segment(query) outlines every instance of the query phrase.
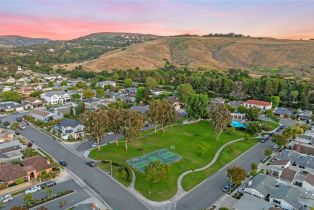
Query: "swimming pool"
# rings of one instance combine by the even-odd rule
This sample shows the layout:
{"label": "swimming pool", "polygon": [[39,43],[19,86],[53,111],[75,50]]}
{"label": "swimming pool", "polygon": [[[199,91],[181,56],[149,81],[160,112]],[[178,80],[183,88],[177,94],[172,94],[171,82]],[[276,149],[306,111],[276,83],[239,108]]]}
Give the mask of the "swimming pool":
{"label": "swimming pool", "polygon": [[236,121],[232,121],[230,124],[230,126],[237,128],[246,128],[246,124],[244,124],[240,122]]}

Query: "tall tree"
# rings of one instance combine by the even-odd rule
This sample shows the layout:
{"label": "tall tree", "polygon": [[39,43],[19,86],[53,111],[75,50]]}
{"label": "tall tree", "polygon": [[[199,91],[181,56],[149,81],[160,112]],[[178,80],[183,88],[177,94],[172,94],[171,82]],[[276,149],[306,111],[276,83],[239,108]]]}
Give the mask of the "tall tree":
{"label": "tall tree", "polygon": [[206,116],[208,112],[208,106],[209,100],[207,95],[203,94],[192,94],[188,97],[186,105],[186,110],[188,114],[189,117],[193,119],[199,119]]}
{"label": "tall tree", "polygon": [[113,108],[108,110],[108,116],[110,120],[109,125],[109,131],[111,131],[115,136],[116,145],[118,146],[118,140],[117,135],[121,133],[125,118],[124,120],[125,111],[119,108]]}
{"label": "tall tree", "polygon": [[93,98],[95,95],[93,91],[89,89],[85,89],[84,91],[83,89],[83,94],[84,98],[89,99]]}
{"label": "tall tree", "polygon": [[141,113],[137,111],[133,110],[128,110],[125,116],[124,126],[123,127],[122,132],[125,138],[125,149],[128,150],[128,143],[139,138],[141,133],[141,130],[144,126],[144,119]]}
{"label": "tall tree", "polygon": [[84,112],[82,117],[85,129],[85,134],[86,132],[87,136],[97,143],[98,149],[99,151],[100,149],[100,142],[102,139],[105,133],[108,129],[109,124],[109,120],[108,115],[106,111],[102,109],[98,109],[100,110],[89,112],[91,111],[88,111]]}
{"label": "tall tree", "polygon": [[128,78],[125,78],[124,80],[124,84],[126,88],[129,88],[133,86],[133,82],[132,79]]}
{"label": "tall tree", "polygon": [[272,107],[274,108],[278,107],[278,106],[280,102],[280,97],[278,96],[271,96]]}
{"label": "tall tree", "polygon": [[211,122],[212,125],[214,126],[216,134],[216,139],[218,139],[221,134],[230,122],[231,120],[231,114],[224,104],[216,103],[215,103],[211,105],[209,112],[209,118]]}
{"label": "tall tree", "polygon": [[233,167],[231,167],[227,169],[227,172],[228,176],[231,180],[232,184],[236,184],[237,185],[241,184],[241,182],[245,179],[246,175],[246,171],[242,168],[235,166]]}
{"label": "tall tree", "polygon": [[152,77],[148,76],[145,80],[145,84],[147,88],[152,89],[154,89],[158,87],[158,81]]}
{"label": "tall tree", "polygon": [[30,207],[31,202],[32,204],[33,198],[33,197],[31,193],[27,194],[26,193],[23,199],[24,206],[28,207],[29,205]]}
{"label": "tall tree", "polygon": [[165,133],[165,125],[166,125],[174,121],[175,119],[175,112],[174,108],[169,102],[165,101],[152,101],[150,104],[149,116],[152,123],[155,127],[155,133],[157,130],[157,126],[161,126],[161,127]]}
{"label": "tall tree", "polygon": [[246,118],[250,121],[256,121],[258,118],[260,111],[261,110],[255,107],[250,107],[252,108],[248,108],[245,114]]}
{"label": "tall tree", "polygon": [[195,94],[195,90],[194,92],[192,85],[191,87],[191,84],[180,84],[177,88],[177,95],[182,102],[186,103],[189,95]]}

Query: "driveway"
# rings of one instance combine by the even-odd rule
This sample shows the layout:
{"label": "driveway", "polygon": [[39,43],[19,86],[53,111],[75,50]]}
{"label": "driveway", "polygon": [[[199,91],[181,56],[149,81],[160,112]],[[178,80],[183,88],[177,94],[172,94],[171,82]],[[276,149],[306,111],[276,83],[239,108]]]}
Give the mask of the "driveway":
{"label": "driveway", "polygon": [[[64,209],[74,205],[77,203],[82,201],[90,197],[84,190],[84,189],[78,186],[73,180],[70,180],[65,182],[59,183],[53,187],[52,186],[53,192],[62,192],[68,190],[75,190],[75,193],[74,193],[63,198],[57,199],[42,205],[50,209],[63,209],[59,207],[58,202],[62,199],[67,201],[67,204]],[[23,204],[24,193],[23,193],[14,197],[14,199],[5,205],[5,209],[9,209],[15,206],[22,206]],[[47,196],[46,190],[44,189],[33,194],[33,198],[38,199]]]}
{"label": "driveway", "polygon": [[97,168],[92,168],[86,165],[85,161],[81,158],[77,156],[72,152],[64,147],[58,142],[48,135],[32,127],[29,126],[25,129],[20,131],[21,135],[22,135],[31,140],[38,146],[45,150],[49,154],[57,160],[64,159],[68,164],[67,168],[76,175],[86,184],[99,196],[108,203],[108,205],[114,209],[135,209],[139,210],[148,208],[125,189],[119,184],[110,177]]}
{"label": "driveway", "polygon": [[3,122],[7,121],[11,123],[16,122],[16,120],[17,118],[26,116],[30,113],[28,112],[24,112],[18,113],[18,112],[13,114],[7,115],[0,117],[0,120]]}

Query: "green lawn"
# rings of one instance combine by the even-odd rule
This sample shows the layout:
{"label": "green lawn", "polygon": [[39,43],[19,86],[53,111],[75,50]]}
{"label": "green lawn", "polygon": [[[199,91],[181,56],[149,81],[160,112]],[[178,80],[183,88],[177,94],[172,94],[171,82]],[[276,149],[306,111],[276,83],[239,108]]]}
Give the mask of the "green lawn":
{"label": "green lawn", "polygon": [[[135,188],[146,197],[151,200],[160,201],[168,199],[175,195],[177,188],[176,182],[179,175],[188,170],[199,168],[209,163],[218,149],[224,144],[229,141],[241,138],[245,135],[245,133],[237,131],[231,134],[223,133],[217,141],[215,138],[215,134],[213,128],[209,126],[208,122],[203,121],[199,123],[191,125],[180,125],[168,128],[164,134],[161,130],[155,134],[146,137],[139,142],[135,142],[129,145],[129,150],[126,151],[123,143],[120,143],[118,147],[114,144],[103,146],[99,152],[95,149],[91,151],[90,156],[91,158],[101,160],[111,159],[115,162],[124,163],[128,160],[162,148],[169,149],[173,145],[175,145],[175,152],[182,156],[182,160],[176,163],[170,164],[169,178],[161,183],[152,183],[148,182],[143,174],[134,169],[136,177]],[[240,151],[238,152],[229,151],[234,155],[233,158],[255,144],[250,144],[246,147],[239,143],[235,143],[235,151]],[[202,142],[206,142],[211,145],[205,155],[201,156],[199,154],[199,144]],[[189,185],[194,186],[206,178],[206,177],[194,181]]]}
{"label": "green lawn", "polygon": [[194,172],[185,176],[182,181],[182,185],[183,187],[186,191],[191,189],[205,179],[216,172],[221,168],[227,164],[256,144],[259,141],[255,138],[253,138],[248,141],[241,141],[234,144],[228,145],[228,146],[224,148],[214,165],[203,171],[198,172]]}
{"label": "green lawn", "polygon": [[[122,177],[121,178],[121,173],[119,171],[119,167],[113,165],[112,168],[112,173],[114,178],[116,179],[125,186],[128,187],[130,185],[131,181],[130,180],[132,179],[128,180],[127,180]],[[109,162],[107,163],[98,163],[97,166],[103,170],[109,173],[110,173],[111,168],[111,164]],[[131,175],[132,177],[132,174]]]}

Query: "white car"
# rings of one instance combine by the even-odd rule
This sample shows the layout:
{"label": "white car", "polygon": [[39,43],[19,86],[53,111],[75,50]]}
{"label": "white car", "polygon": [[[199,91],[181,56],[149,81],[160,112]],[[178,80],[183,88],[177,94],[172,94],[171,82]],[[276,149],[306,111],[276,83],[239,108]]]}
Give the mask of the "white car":
{"label": "white car", "polygon": [[0,202],[5,203],[9,202],[9,201],[13,200],[13,196],[12,198],[11,194],[7,194],[7,195],[0,196]]}
{"label": "white car", "polygon": [[41,187],[39,186],[34,186],[30,188],[25,191],[25,194],[34,193],[41,190]]}
{"label": "white car", "polygon": [[277,143],[276,145],[275,143],[273,146],[273,149],[277,149],[278,147]]}
{"label": "white car", "polygon": [[92,148],[94,148],[98,147],[98,144],[97,143],[93,143],[92,146]]}
{"label": "white car", "polygon": [[26,126],[24,125],[20,125],[20,129],[22,130],[26,129]]}

